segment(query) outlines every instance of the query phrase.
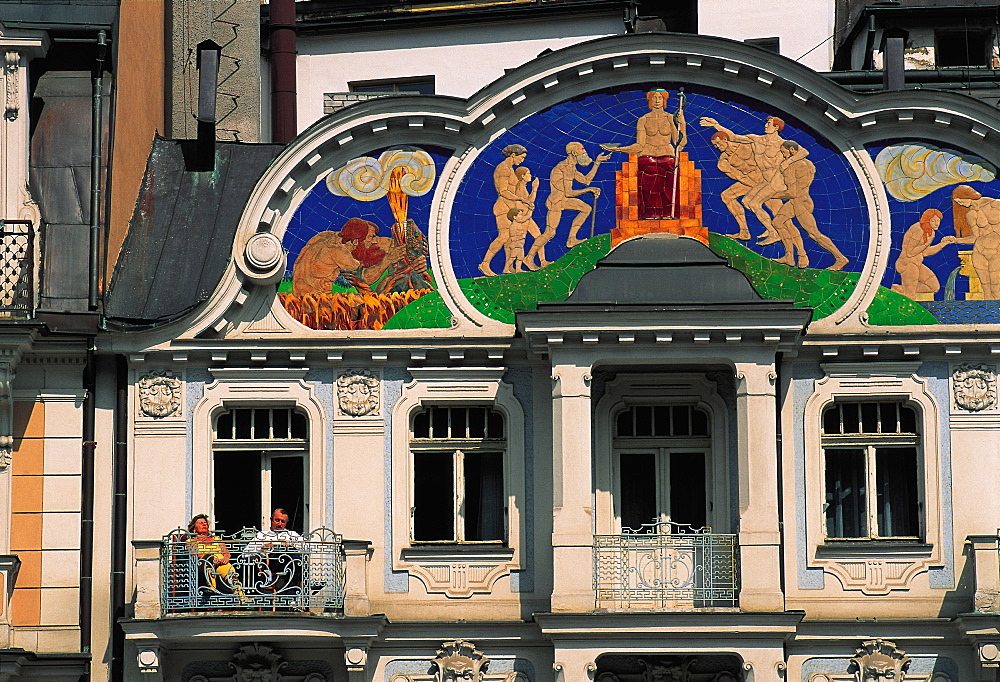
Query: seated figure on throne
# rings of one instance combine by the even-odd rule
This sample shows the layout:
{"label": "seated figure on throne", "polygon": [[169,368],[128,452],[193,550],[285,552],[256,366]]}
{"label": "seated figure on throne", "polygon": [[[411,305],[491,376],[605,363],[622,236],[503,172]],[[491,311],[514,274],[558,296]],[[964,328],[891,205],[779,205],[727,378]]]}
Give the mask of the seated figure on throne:
{"label": "seated figure on throne", "polygon": [[638,118],[635,143],[627,146],[601,145],[602,149],[638,155],[638,216],[640,220],[676,218],[677,186],[675,175],[677,168],[677,158],[686,142],[686,127],[682,102],[674,115],[665,111],[669,94],[666,90],[656,89],[648,92],[646,96],[650,112]]}

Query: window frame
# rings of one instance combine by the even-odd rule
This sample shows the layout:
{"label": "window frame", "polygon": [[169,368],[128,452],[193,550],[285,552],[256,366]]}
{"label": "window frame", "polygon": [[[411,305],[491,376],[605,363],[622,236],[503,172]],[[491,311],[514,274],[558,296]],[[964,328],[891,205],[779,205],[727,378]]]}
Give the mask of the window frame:
{"label": "window frame", "polygon": [[[828,411],[839,405],[882,404],[892,403],[913,410],[917,426],[914,433],[888,433],[860,431],[848,434],[827,434],[821,426],[822,460],[825,496],[828,492],[826,483],[828,463],[829,451],[859,450],[863,452],[863,467],[865,483],[865,535],[837,537],[829,534],[826,516],[827,505],[824,501],[824,538],[826,543],[863,542],[899,542],[922,543],[925,536],[924,511],[923,454],[919,424],[923,423],[919,405],[899,400],[882,400],[878,396],[865,399],[839,399],[832,401],[825,406],[822,413],[824,420]],[[878,519],[878,450],[883,449],[913,448],[916,479],[916,496],[915,507],[917,535],[896,535],[882,534]]]}
{"label": "window frame", "polygon": [[[503,380],[506,369],[498,367],[410,367],[411,382],[404,382],[399,399],[387,409],[391,432],[391,440],[388,451],[390,474],[387,484],[388,509],[386,551],[390,552],[393,572],[417,579],[429,594],[443,594],[451,598],[465,598],[473,594],[515,591],[507,582],[497,583],[500,578],[524,569],[524,540],[527,536],[526,519],[533,511],[527,508],[526,489],[525,416],[520,402],[514,395],[513,386]],[[490,406],[504,417],[507,445],[503,471],[506,518],[506,543],[412,543],[410,530],[410,510],[413,506],[410,443],[413,413],[425,406],[471,406]],[[540,456],[536,445],[534,458]]]}
{"label": "window frame", "polygon": [[[487,410],[487,420],[489,410],[497,411],[503,420],[503,413],[491,405],[465,405],[458,403],[442,405],[431,403],[425,404],[410,413],[410,470],[415,473],[410,478],[409,496],[413,503],[410,507],[410,533],[409,538],[411,545],[507,545],[509,540],[508,507],[503,501],[507,500],[506,464],[507,460],[507,422],[503,421],[504,439],[444,438],[417,438],[414,434],[414,422],[422,411],[435,408],[474,408]],[[444,453],[452,454],[452,540],[437,540],[417,539],[415,525],[416,499],[416,460],[420,453]],[[500,493],[502,522],[502,538],[495,540],[467,539],[465,506],[466,500],[466,455],[473,456],[479,453],[498,453],[501,458],[501,489]]]}
{"label": "window frame", "polygon": [[[619,373],[615,379],[607,383],[605,394],[595,404],[594,458],[595,476],[595,534],[612,535],[621,533],[621,489],[619,460],[621,452],[652,447],[668,447],[679,452],[704,452],[706,475],[706,524],[715,533],[733,532],[735,522],[731,507],[736,493],[730,473],[734,466],[729,435],[730,414],[714,382],[708,380],[703,373],[664,372],[651,374]],[[663,406],[690,406],[703,411],[708,417],[708,437],[679,437],[657,438],[633,437],[615,437],[618,414],[631,407],[644,405]]]}
{"label": "window frame", "polygon": [[[813,582],[808,570],[799,573],[799,588],[804,589],[830,589],[834,585],[846,592],[857,590],[866,595],[887,595],[893,590],[909,589],[914,577],[933,568],[942,568],[953,563],[947,533],[950,526],[941,491],[945,484],[942,466],[942,419],[947,417],[947,405],[943,408],[928,378],[919,375],[920,362],[820,363],[822,375],[812,381],[812,389],[804,398],[801,426],[790,415],[786,421],[787,432],[794,435],[795,448],[805,489],[803,495],[797,486],[785,486],[785,508],[802,511],[786,520],[786,531],[790,537],[804,537],[804,546],[800,546],[805,569],[820,569],[819,576],[827,575],[837,578],[832,585],[829,579]],[[921,441],[920,484],[923,490],[922,541],[886,539],[826,541],[825,510],[826,495],[824,454],[822,440],[822,419],[826,407],[836,401],[872,400],[899,401],[915,407]]]}

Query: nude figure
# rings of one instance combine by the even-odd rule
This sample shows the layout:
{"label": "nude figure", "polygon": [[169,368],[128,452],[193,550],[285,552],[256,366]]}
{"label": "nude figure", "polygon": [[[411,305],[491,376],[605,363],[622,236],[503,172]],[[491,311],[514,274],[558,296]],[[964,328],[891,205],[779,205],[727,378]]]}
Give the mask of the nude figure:
{"label": "nude figure", "polygon": [[[720,197],[740,227],[738,233],[726,235],[745,241],[751,239],[744,207],[738,200],[763,182],[763,176],[756,162],[751,145],[732,143],[728,134],[724,132],[717,132],[712,135],[711,142],[720,153],[717,168],[735,182],[721,193]],[[781,207],[781,200],[772,199],[764,202],[773,214]]]}
{"label": "nude figure", "polygon": [[920,293],[936,294],[940,289],[941,285],[935,274],[923,263],[924,258],[938,253],[942,248],[956,241],[954,236],[946,236],[936,244],[932,244],[934,234],[941,224],[942,214],[938,209],[928,209],[923,212],[919,221],[908,228],[903,237],[900,253],[895,263],[895,269],[900,275],[901,283],[892,285],[892,290],[913,299]]}
{"label": "nude figure", "polygon": [[362,291],[367,291],[386,271],[391,265],[400,261],[406,256],[406,245],[397,245],[392,238],[378,236],[378,227],[373,223],[357,218],[350,218],[340,232],[324,231],[316,234],[302,248],[293,267],[293,294],[329,294],[335,281],[340,279]]}
{"label": "nude figure", "polygon": [[[1000,199],[983,196],[971,188],[963,185],[956,189],[953,195],[953,203],[966,209],[965,216],[971,235],[955,238],[954,243],[973,244],[972,263],[982,283],[984,298],[988,300],[1000,300]],[[964,188],[968,197],[956,196],[958,190]],[[973,198],[973,192],[977,197]]]}
{"label": "nude figure", "polygon": [[493,208],[498,234],[490,244],[482,262],[479,266],[479,270],[489,277],[495,275],[490,266],[490,262],[509,239],[509,233],[510,221],[507,216],[510,210],[519,204],[516,192],[518,182],[515,173],[515,167],[523,163],[527,155],[527,149],[519,144],[512,144],[501,150],[505,158],[496,166],[493,176],[494,183],[498,196]]}
{"label": "nude figure", "polygon": [[773,198],[785,200],[775,215],[773,221],[773,226],[786,250],[785,255],[775,261],[789,265],[796,265],[800,268],[808,267],[809,261],[804,249],[801,234],[791,219],[796,219],[803,230],[812,238],[815,243],[833,255],[834,263],[825,269],[836,271],[843,269],[849,261],[830,239],[820,231],[813,215],[814,205],[809,193],[810,188],[815,176],[815,164],[800,155],[801,147],[795,141],[784,141],[780,147],[782,158],[789,163],[781,166],[782,183],[785,187],[784,191],[776,193]]}
{"label": "nude figure", "polygon": [[676,114],[669,114],[665,108],[670,94],[665,90],[657,89],[648,92],[646,96],[649,112],[638,118],[636,129],[636,142],[628,146],[600,145],[604,150],[638,154],[638,219],[668,219],[676,217],[675,197],[677,156],[686,142],[686,127],[683,109],[683,94]]}
{"label": "nude figure", "polygon": [[[590,192],[597,198],[600,194],[600,188],[589,187],[600,165],[609,158],[611,154],[599,154],[596,160],[591,160],[580,142],[569,142],[566,147],[567,157],[555,166],[550,175],[550,193],[546,201],[547,212],[545,230],[534,242],[527,257],[527,262],[531,262],[537,256],[540,268],[551,264],[546,258],[544,248],[546,243],[554,237],[562,217],[563,211],[573,211],[578,213],[572,220],[566,248],[572,248],[583,241],[576,238],[580,227],[593,210],[591,206],[577,197]],[[577,169],[577,165],[584,166],[592,164],[591,168],[585,176]],[[579,183],[585,186],[579,189],[573,187],[574,183]]]}
{"label": "nude figure", "polygon": [[519,203],[507,213],[510,222],[509,239],[505,247],[506,260],[504,269],[504,273],[521,272],[525,267],[529,270],[539,269],[526,260],[524,249],[527,234],[531,234],[536,241],[541,232],[532,215],[535,205],[539,182],[538,178],[533,179],[530,169],[524,166],[520,166],[514,170],[519,183],[515,192]]}
{"label": "nude figure", "polygon": [[762,174],[761,182],[755,186],[743,197],[742,202],[758,219],[766,230],[759,236],[758,246],[779,242],[780,238],[772,223],[772,218],[764,208],[767,202],[786,190],[781,171],[793,162],[806,157],[809,153],[800,147],[798,152],[792,157],[786,158],[781,153],[781,144],[786,141],[779,134],[785,125],[781,119],[772,116],[766,118],[763,127],[763,134],[753,134],[739,135],[721,125],[714,118],[702,117],[699,122],[701,126],[714,128],[719,132],[726,132],[732,143],[750,145],[756,163]]}

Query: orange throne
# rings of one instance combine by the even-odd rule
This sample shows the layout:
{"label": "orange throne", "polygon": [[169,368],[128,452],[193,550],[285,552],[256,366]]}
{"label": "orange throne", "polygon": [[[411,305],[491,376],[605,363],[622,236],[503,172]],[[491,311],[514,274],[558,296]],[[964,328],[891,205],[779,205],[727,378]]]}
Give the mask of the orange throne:
{"label": "orange throne", "polygon": [[708,230],[702,223],[701,174],[685,152],[681,152],[675,172],[677,176],[676,204],[672,218],[640,219],[639,214],[638,154],[630,154],[628,159],[616,173],[616,216],[615,227],[611,230],[612,247],[631,237],[652,233],[667,233],[692,237],[708,245]]}

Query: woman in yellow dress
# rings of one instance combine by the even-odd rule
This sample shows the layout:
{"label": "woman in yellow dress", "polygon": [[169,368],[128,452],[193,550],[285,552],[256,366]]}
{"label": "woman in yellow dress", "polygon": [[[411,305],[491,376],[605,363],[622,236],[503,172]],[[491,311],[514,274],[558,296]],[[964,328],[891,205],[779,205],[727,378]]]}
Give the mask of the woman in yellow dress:
{"label": "woman in yellow dress", "polygon": [[217,577],[236,595],[241,604],[246,604],[247,600],[236,570],[230,562],[231,556],[225,543],[215,535],[211,534],[207,514],[197,514],[188,525],[188,532],[194,534],[188,538],[187,542],[191,555],[198,557],[203,568],[208,585],[212,591],[218,592],[217,583]]}

